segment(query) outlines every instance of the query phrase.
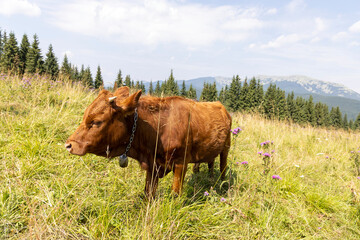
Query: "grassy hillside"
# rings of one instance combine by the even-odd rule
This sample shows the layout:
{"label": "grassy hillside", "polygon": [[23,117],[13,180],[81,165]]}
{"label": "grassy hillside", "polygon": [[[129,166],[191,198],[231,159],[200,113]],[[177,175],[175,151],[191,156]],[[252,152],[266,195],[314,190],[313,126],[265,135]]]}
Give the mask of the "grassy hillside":
{"label": "grassy hillside", "polygon": [[[229,157],[229,170],[226,183],[220,181],[217,160],[215,178],[209,179],[205,165],[201,165],[201,172],[197,174],[188,171],[183,195],[177,198],[172,196],[170,190],[172,179],[172,173],[160,181],[156,199],[150,203],[142,198],[145,178],[136,161],[131,160],[128,168],[122,169],[117,165],[117,161],[90,155],[80,157],[67,154],[63,143],[81,121],[84,109],[95,98],[96,94],[81,87],[61,82],[53,82],[41,77],[21,79],[0,74],[0,239],[302,239],[360,239],[360,182],[359,175],[360,156],[358,152],[359,135],[350,132],[323,130],[266,120],[254,115],[233,115],[233,127],[241,127],[242,131],[234,136]],[[263,156],[266,151],[271,157]]]}

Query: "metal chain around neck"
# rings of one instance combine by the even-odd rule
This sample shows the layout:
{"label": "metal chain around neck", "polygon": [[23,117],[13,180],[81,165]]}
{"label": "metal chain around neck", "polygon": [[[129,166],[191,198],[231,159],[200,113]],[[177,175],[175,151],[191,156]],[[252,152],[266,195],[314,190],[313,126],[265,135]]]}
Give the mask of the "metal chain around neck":
{"label": "metal chain around neck", "polygon": [[126,148],[125,153],[122,155],[127,155],[128,152],[131,147],[131,145],[133,141],[135,132],[137,127],[137,123],[138,117],[137,108],[135,108],[134,119],[134,123],[132,128],[132,132],[130,138],[129,143]]}

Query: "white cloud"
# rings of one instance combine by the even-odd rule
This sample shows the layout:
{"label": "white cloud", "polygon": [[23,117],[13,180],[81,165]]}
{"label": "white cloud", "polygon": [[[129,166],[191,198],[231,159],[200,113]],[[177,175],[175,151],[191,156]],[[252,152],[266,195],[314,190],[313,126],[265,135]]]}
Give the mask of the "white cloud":
{"label": "white cloud", "polygon": [[349,27],[349,31],[355,33],[360,33],[360,21],[357,22],[353,24],[353,25]]}
{"label": "white cloud", "polygon": [[345,40],[346,39],[350,36],[349,35],[347,32],[342,32],[344,31],[340,32],[339,32],[332,37],[331,39],[336,42]]}
{"label": "white cloud", "polygon": [[327,27],[324,20],[318,17],[314,19],[316,20],[315,21],[316,31],[319,32],[326,30]]}
{"label": "white cloud", "polygon": [[288,35],[282,35],[275,39],[276,40],[271,41],[266,44],[261,45],[261,48],[279,48],[287,45],[296,43],[300,41],[301,39],[301,37],[297,34],[290,34]]}
{"label": "white cloud", "polygon": [[197,46],[208,45],[218,41],[223,41],[234,42],[243,40],[249,37],[253,31],[263,27],[264,23],[258,18],[259,13],[254,9],[244,9],[232,6],[220,6],[216,7],[184,2],[183,3],[165,0],[126,1],[106,0],[101,2],[94,0],[87,1],[83,0],[79,0],[71,3],[65,3],[59,6],[57,11],[53,13],[53,18],[52,22],[63,29],[87,35],[115,39],[124,42],[148,44],[152,45],[162,43],[175,42],[190,46]]}
{"label": "white cloud", "polygon": [[292,13],[297,11],[300,10],[304,9],[306,6],[305,2],[302,0],[293,0],[288,4],[286,5],[286,9],[287,11]]}
{"label": "white cloud", "polygon": [[272,9],[268,9],[266,13],[269,15],[273,15],[277,14],[278,10],[275,8],[270,8]]}
{"label": "white cloud", "polygon": [[354,41],[350,43],[350,46],[355,47],[360,47],[360,42],[356,41]]}
{"label": "white cloud", "polygon": [[29,16],[37,16],[41,15],[41,10],[35,3],[31,3],[27,0],[0,0],[0,14],[2,15],[9,16],[13,15],[18,14]]}
{"label": "white cloud", "polygon": [[320,37],[315,37],[311,39],[310,42],[312,43],[316,43],[322,40],[321,39]]}

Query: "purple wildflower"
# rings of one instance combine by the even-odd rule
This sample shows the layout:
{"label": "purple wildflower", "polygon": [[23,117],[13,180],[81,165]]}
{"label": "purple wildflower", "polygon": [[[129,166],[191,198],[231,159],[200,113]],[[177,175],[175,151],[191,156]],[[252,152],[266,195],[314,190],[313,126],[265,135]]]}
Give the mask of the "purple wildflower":
{"label": "purple wildflower", "polygon": [[222,202],[226,202],[226,199],[222,197],[220,200]]}
{"label": "purple wildflower", "polygon": [[204,193],[204,196],[209,196],[209,194],[206,190]]}
{"label": "purple wildflower", "polygon": [[274,150],[270,151],[273,153],[276,151]]}
{"label": "purple wildflower", "polygon": [[257,152],[259,155],[263,155],[261,154],[264,152],[261,151]]}
{"label": "purple wildflower", "polygon": [[237,165],[239,165],[239,162],[236,162]]}
{"label": "purple wildflower", "polygon": [[356,178],[360,180],[360,177],[358,177]]}
{"label": "purple wildflower", "polygon": [[230,131],[235,135],[236,135],[241,131],[243,130],[239,127],[236,128],[231,130]]}
{"label": "purple wildflower", "polygon": [[278,180],[282,180],[282,178],[278,175],[273,175],[272,178]]}
{"label": "purple wildflower", "polygon": [[259,144],[262,146],[266,146],[271,144],[269,143],[273,144],[273,141],[272,141],[269,140],[265,141]]}
{"label": "purple wildflower", "polygon": [[246,165],[248,164],[248,161],[245,161],[241,162],[241,164]]}
{"label": "purple wildflower", "polygon": [[330,157],[326,156],[326,160],[327,159]]}
{"label": "purple wildflower", "polygon": [[271,154],[266,152],[262,155],[266,157],[271,157]]}

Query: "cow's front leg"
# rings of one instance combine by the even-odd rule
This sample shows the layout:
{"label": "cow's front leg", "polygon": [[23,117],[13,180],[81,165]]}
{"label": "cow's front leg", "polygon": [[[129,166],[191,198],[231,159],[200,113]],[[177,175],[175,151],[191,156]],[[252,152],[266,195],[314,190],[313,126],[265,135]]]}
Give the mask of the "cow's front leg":
{"label": "cow's front leg", "polygon": [[155,193],[157,188],[159,177],[155,169],[147,169],[146,173],[146,177],[145,192],[146,197],[150,199],[155,197]]}
{"label": "cow's front leg", "polygon": [[186,163],[184,164],[175,164],[174,169],[174,174],[172,188],[172,192],[173,190],[176,194],[180,194],[182,190],[183,181],[186,173],[187,168],[187,164]]}

